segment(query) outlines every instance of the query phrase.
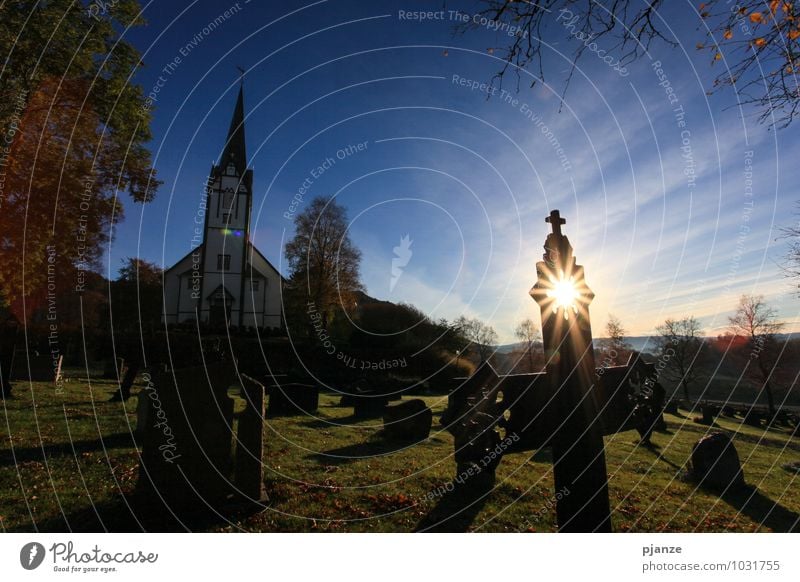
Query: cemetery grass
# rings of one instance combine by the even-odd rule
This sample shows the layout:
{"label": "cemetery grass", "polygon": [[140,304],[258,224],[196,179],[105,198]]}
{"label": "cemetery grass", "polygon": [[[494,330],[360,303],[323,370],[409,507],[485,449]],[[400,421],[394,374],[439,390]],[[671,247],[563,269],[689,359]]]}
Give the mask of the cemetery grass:
{"label": "cemetery grass", "polygon": [[[136,502],[133,493],[138,473],[138,453],[135,440],[136,395],[126,403],[108,402],[115,385],[86,379],[68,381],[59,395],[49,383],[18,384],[12,398],[0,402],[4,416],[0,428],[0,531],[125,531],[179,529],[210,531],[264,531],[405,532],[416,531],[555,532],[552,466],[549,451],[507,454],[498,468],[495,488],[489,495],[464,501],[464,495],[448,493],[455,471],[452,436],[441,430],[438,421],[446,405],[446,396],[423,396],[434,412],[434,428],[428,441],[409,447],[386,443],[380,434],[381,419],[354,419],[351,408],[338,407],[338,395],[322,393],[316,418],[302,416],[269,418],[265,430],[265,483],[270,500],[268,508],[175,526],[147,514],[147,503]],[[668,433],[654,433],[655,448],[642,447],[634,430],[605,438],[614,531],[657,532],[788,531],[794,527],[800,510],[797,476],[781,467],[800,458],[800,441],[785,429],[760,429],[743,425],[736,419],[720,418],[714,428],[692,422],[692,415],[683,410],[679,416],[666,415]],[[749,488],[736,494],[701,490],[686,477],[692,444],[711,428],[732,432]],[[235,389],[236,412],[245,407]]]}

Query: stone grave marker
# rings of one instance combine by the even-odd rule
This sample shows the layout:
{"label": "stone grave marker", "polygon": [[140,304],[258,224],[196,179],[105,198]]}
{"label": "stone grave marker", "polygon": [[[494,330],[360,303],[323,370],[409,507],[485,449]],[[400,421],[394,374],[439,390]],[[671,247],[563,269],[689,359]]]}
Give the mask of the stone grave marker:
{"label": "stone grave marker", "polygon": [[264,385],[245,375],[241,375],[242,389],[242,396],[246,402],[246,407],[239,416],[236,440],[235,483],[240,495],[247,501],[265,502],[267,498],[264,486],[262,461],[263,455],[264,389]]}
{"label": "stone grave marker", "polygon": [[319,400],[319,387],[315,385],[296,383],[272,384],[268,389],[269,395],[269,404],[267,412],[269,416],[311,415],[317,412]]}
{"label": "stone grave marker", "polygon": [[421,442],[429,437],[432,424],[432,412],[423,399],[414,399],[395,404],[386,407],[383,413],[384,431],[387,437],[394,440],[409,442]]}
{"label": "stone grave marker", "polygon": [[160,497],[172,510],[181,511],[215,507],[225,503],[232,492],[232,437],[233,401],[227,394],[228,387],[237,380],[231,364],[218,363],[166,372],[158,372],[144,378],[147,383],[139,397],[147,399],[148,406],[142,440],[143,448],[137,487],[142,494]]}

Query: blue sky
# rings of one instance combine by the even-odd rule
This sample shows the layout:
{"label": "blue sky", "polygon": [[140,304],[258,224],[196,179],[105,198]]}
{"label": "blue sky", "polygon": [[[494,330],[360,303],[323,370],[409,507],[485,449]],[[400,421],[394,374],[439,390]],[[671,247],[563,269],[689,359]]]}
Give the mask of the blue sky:
{"label": "blue sky", "polygon": [[[448,2],[444,20],[421,22],[401,17],[400,11],[439,10],[439,2],[251,2],[203,1],[175,4],[159,0],[144,8],[149,25],[129,33],[146,66],[136,79],[148,94],[162,76],[154,111],[152,151],[162,185],[155,201],[144,206],[126,202],[126,220],[117,227],[109,258],[113,271],[124,257],[138,255],[168,267],[189,250],[194,220],[210,165],[221,153],[238,86],[237,66],[245,67],[246,134],[255,181],[253,241],[275,265],[286,271],[281,247],[292,234],[292,222],[283,216],[305,179],[313,182],[299,209],[316,195],[334,195],[348,210],[352,240],[363,251],[362,274],[368,293],[379,298],[413,303],[435,318],[478,317],[494,325],[502,342],[513,341],[512,327],[527,316],[539,321],[538,308],[528,295],[548,228],[543,218],[555,207],[568,219],[564,229],[596,295],[592,308],[595,335],[601,335],[608,311],[620,316],[632,336],[650,333],[664,318],[695,314],[709,335],[722,332],[740,293],[763,293],[793,330],[797,327],[800,302],[779,269],[786,248],[776,229],[795,223],[800,147],[796,127],[776,132],[758,124],[752,110],[737,108],[733,93],[706,95],[715,72],[708,53],[693,48],[702,37],[692,4],[675,2],[663,16],[663,28],[681,44],[676,49],[658,42],[622,76],[593,53],[585,53],[562,104],[560,95],[577,41],[557,22],[552,27],[546,57],[546,82],[529,89],[530,73],[523,72],[519,92],[512,77],[489,99],[481,83],[487,83],[502,64],[488,49],[506,43],[506,34],[480,27],[466,36],[456,35],[448,9],[474,14],[474,2]],[[411,258],[392,289],[392,251],[406,234],[413,240]],[[234,5],[233,13],[212,31],[202,29]],[[746,189],[745,172],[752,169],[752,197]],[[335,161],[321,172],[316,169],[328,158]],[[675,93],[669,103],[664,78]]]}

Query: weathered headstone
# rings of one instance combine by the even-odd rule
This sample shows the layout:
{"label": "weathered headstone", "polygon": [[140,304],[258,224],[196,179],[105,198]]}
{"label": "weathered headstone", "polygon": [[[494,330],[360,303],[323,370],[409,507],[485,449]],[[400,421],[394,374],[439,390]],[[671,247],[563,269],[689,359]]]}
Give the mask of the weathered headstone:
{"label": "weathered headstone", "polygon": [[670,414],[675,415],[679,415],[678,407],[678,403],[675,399],[671,399],[664,405],[664,412]]}
{"label": "weathered headstone", "polygon": [[714,432],[700,439],[693,447],[691,458],[692,466],[692,476],[699,483],[704,486],[716,489],[722,489],[738,487],[744,484],[744,477],[737,451],[733,442],[727,434],[720,432]]}
{"label": "weathered headstone", "polygon": [[608,532],[612,530],[604,448],[596,385],[589,307],[594,295],[586,284],[583,267],[576,263],[571,245],[560,228],[566,222],[555,209],[546,220],[553,229],[545,241],[543,261],[536,264],[537,282],[530,294],[540,306],[547,375],[560,423],[556,428],[552,441],[555,489],[571,492],[556,502],[557,521],[560,532]]}
{"label": "weathered headstone", "polygon": [[126,401],[130,398],[133,385],[137,375],[139,374],[140,366],[137,362],[131,362],[127,368],[116,392],[111,396],[111,401],[117,401],[121,400]]}
{"label": "weathered headstone", "polygon": [[246,406],[239,417],[238,423],[235,468],[235,483],[241,495],[248,501],[262,502],[266,500],[266,494],[264,489],[262,460],[263,456],[264,389],[264,385],[245,375],[242,375],[242,395],[246,402]]}
{"label": "weathered headstone", "polygon": [[232,435],[233,401],[227,394],[228,387],[237,380],[232,366],[220,363],[178,370],[144,377],[146,384],[139,397],[148,399],[148,408],[142,441],[143,446],[138,484],[138,489],[146,495],[156,495],[177,511],[223,505],[232,493]]}
{"label": "weathered headstone", "polygon": [[422,399],[412,399],[398,404],[394,404],[386,407],[383,412],[384,432],[388,438],[408,442],[417,442],[425,440],[429,437],[432,424],[432,412]]}
{"label": "weathered headstone", "polygon": [[702,423],[705,424],[710,425],[714,424],[716,418],[720,412],[720,407],[707,403],[701,404],[702,418]]}
{"label": "weathered headstone", "polygon": [[751,426],[760,428],[762,423],[763,415],[759,410],[754,407],[750,407],[744,415],[743,423]]}
{"label": "weathered headstone", "polygon": [[358,418],[373,418],[382,416],[389,402],[389,396],[376,393],[366,393],[352,396],[352,405],[354,408],[354,415]]}
{"label": "weathered headstone", "polygon": [[269,396],[268,416],[310,415],[318,411],[319,393],[319,387],[314,385],[295,383],[285,383],[271,385],[268,390]]}

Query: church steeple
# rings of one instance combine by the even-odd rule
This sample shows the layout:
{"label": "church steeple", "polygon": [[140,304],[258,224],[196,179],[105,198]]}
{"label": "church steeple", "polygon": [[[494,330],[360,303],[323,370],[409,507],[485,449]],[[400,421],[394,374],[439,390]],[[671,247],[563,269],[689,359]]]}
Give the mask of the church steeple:
{"label": "church steeple", "polygon": [[219,167],[224,170],[229,164],[233,163],[239,176],[243,176],[247,167],[244,119],[243,85],[240,85],[237,101],[231,121],[225,146],[220,160]]}

